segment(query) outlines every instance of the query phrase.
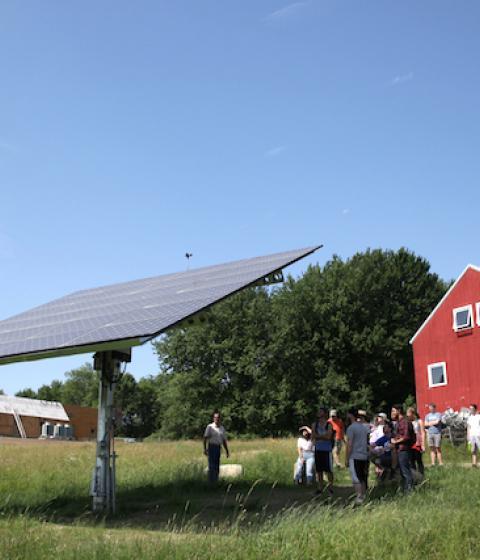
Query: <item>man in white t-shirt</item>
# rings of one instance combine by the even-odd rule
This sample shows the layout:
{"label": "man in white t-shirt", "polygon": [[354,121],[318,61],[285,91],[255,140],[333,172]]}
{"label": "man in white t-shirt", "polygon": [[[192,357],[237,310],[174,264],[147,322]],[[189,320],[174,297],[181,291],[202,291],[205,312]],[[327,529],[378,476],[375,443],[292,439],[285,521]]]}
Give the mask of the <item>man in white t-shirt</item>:
{"label": "man in white t-shirt", "polygon": [[366,412],[362,410],[349,413],[356,418],[347,429],[346,434],[347,438],[346,461],[346,467],[349,468],[356,496],[355,504],[361,504],[365,501],[368,484],[369,460],[368,462],[369,450],[369,441],[370,427],[366,421]]}
{"label": "man in white t-shirt", "polygon": [[470,407],[470,416],[467,421],[467,439],[471,447],[472,459],[472,466],[477,468],[477,455],[480,448],[480,415],[478,412],[478,408],[476,404],[472,404]]}
{"label": "man in white t-shirt", "polygon": [[221,424],[221,417],[219,412],[215,412],[213,416],[213,422],[207,425],[204,434],[203,442],[204,444],[204,453],[208,458],[208,472],[209,482],[215,483],[218,481],[220,465],[221,446],[223,446],[225,450],[227,459],[229,456],[229,451],[226,432],[224,428]]}

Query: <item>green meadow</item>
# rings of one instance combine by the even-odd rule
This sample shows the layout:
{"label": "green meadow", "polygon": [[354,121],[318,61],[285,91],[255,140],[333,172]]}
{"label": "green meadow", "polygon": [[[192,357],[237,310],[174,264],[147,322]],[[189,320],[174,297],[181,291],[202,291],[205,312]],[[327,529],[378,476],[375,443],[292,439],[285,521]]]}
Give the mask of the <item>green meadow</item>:
{"label": "green meadow", "polygon": [[410,497],[399,494],[396,484],[376,487],[372,476],[369,501],[357,509],[352,505],[349,478],[345,469],[338,470],[334,498],[316,497],[311,489],[292,485],[295,439],[262,439],[231,442],[232,454],[229,462],[243,464],[244,477],[231,482],[223,481],[214,489],[205,482],[206,459],[202,455],[200,442],[185,441],[173,442],[117,443],[118,513],[110,518],[95,517],[90,511],[89,485],[95,446],[90,443],[25,441],[2,439],[0,443],[0,559],[5,560],[22,559],[176,559],[239,558],[332,559],[467,559],[480,558],[480,538],[478,534],[478,515],[480,511],[480,471],[469,467],[466,449],[445,447],[446,467],[428,468],[425,480]]}

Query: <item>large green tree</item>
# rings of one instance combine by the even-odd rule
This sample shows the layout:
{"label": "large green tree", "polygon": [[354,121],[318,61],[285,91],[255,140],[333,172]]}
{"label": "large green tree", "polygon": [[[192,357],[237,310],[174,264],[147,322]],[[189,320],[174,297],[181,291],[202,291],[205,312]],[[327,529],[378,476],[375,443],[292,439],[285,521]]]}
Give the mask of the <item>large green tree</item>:
{"label": "large green tree", "polygon": [[317,407],[322,404],[344,409],[351,405],[377,407],[403,399],[413,391],[413,367],[409,339],[447,288],[436,274],[431,274],[428,262],[404,249],[395,252],[376,250],[358,254],[345,262],[336,256],[323,267],[313,266],[299,279],[289,278],[283,287],[276,290],[252,289],[243,292],[211,310],[205,323],[172,331],[156,344],[162,370],[159,397],[161,402],[159,419],[160,433],[167,437],[196,436],[214,408],[221,408],[234,432],[273,435],[289,432],[298,423],[311,419]]}
{"label": "large green tree", "polygon": [[98,376],[91,364],[85,363],[84,365],[65,373],[66,381],[55,380],[49,385],[43,385],[36,391],[29,388],[17,392],[15,396],[20,396],[50,401],[59,401],[65,404],[75,404],[85,406],[96,406],[98,399]]}
{"label": "large green tree", "polygon": [[[198,324],[173,330],[154,344],[159,360],[161,374],[136,381],[130,374],[124,374],[117,387],[117,402],[123,413],[123,421],[117,431],[123,435],[143,437],[157,431],[163,437],[198,437],[214,409],[221,409],[231,432],[266,436],[286,434],[301,423],[310,421],[319,405],[334,406],[344,411],[351,406],[369,407],[373,410],[403,400],[414,392],[412,354],[408,341],[445,291],[447,285],[435,274],[431,273],[428,261],[404,249],[396,251],[369,250],[344,261],[336,256],[323,266],[311,266],[298,280],[291,277],[280,287],[274,289],[256,288],[248,289],[212,308]],[[89,363],[67,373],[65,381],[56,381],[41,387],[37,392],[27,389],[17,394],[31,397],[89,406],[97,404],[98,376]]]}

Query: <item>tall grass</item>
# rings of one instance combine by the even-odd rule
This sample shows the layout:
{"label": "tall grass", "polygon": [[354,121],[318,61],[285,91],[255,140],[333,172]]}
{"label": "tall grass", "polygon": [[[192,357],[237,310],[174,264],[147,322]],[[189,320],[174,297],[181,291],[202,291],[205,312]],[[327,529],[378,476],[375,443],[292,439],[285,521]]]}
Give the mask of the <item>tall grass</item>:
{"label": "tall grass", "polygon": [[343,469],[337,480],[336,500],[328,502],[314,498],[310,489],[293,487],[291,480],[295,440],[256,440],[233,442],[231,462],[241,462],[245,468],[244,479],[210,488],[204,479],[205,462],[198,442],[120,444],[118,476],[120,514],[114,519],[95,520],[89,512],[88,491],[95,447],[90,444],[63,444],[44,442],[0,443],[0,559],[86,559],[229,558],[350,559],[453,559],[480,558],[477,517],[480,492],[480,472],[460,465],[468,460],[464,450],[447,449],[446,458],[451,467],[428,469],[426,482],[408,497],[394,491],[375,492],[367,504],[356,510],[347,499],[350,492],[347,474]]}

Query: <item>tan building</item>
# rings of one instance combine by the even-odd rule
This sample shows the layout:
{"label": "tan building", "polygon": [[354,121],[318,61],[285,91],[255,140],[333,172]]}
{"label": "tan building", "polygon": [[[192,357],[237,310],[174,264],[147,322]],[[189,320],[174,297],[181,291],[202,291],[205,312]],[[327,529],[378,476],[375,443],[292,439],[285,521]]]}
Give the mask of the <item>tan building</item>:
{"label": "tan building", "polygon": [[77,405],[65,405],[64,407],[69,419],[70,424],[72,425],[75,439],[80,440],[92,440],[96,439],[97,427],[97,421],[98,413],[97,408],[89,407],[85,407]]}
{"label": "tan building", "polygon": [[95,439],[97,424],[97,411],[93,408],[69,405],[65,408],[60,402],[43,401],[29,398],[0,395],[0,436],[27,438],[64,439],[77,439],[82,440]]}

